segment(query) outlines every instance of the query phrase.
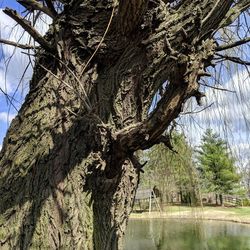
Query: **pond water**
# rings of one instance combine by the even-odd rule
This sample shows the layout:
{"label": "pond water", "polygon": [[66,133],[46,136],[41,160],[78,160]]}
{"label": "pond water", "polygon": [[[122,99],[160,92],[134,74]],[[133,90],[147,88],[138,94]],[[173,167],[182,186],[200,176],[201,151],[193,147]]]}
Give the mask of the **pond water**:
{"label": "pond water", "polygon": [[183,219],[179,219],[175,220],[171,219],[130,219],[125,239],[125,250],[250,250],[250,225],[229,222],[198,220],[194,221]]}

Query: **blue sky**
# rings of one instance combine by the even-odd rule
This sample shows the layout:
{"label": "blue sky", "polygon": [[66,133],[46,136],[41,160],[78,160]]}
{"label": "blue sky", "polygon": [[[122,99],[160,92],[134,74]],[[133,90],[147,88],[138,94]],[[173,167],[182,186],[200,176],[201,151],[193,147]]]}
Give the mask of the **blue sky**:
{"label": "blue sky", "polygon": [[17,4],[16,0],[1,0],[0,3],[0,8],[9,7],[9,8],[13,8],[17,10],[21,10],[22,8],[20,4]]}
{"label": "blue sky", "polygon": [[[8,46],[0,44],[0,85],[1,89],[9,95],[13,105],[11,105],[8,99],[0,92],[0,148],[10,122],[16,114],[16,109],[18,110],[20,108],[23,101],[28,90],[29,79],[31,78],[32,72],[32,67],[30,66],[26,69],[29,62],[27,55],[22,54],[20,49],[16,48],[12,46]],[[15,9],[19,11],[19,12],[23,10],[23,8],[13,0],[0,0],[0,35],[2,38],[7,39],[13,41],[17,41],[21,38],[20,42],[25,44],[29,42],[30,37],[27,34],[26,35],[21,27],[17,26],[13,29],[16,23],[2,12],[1,9],[7,6]],[[43,21],[37,23],[37,28],[40,32],[40,33],[44,34],[47,28]],[[23,73],[25,69],[27,70],[24,76]]]}
{"label": "blue sky", "polygon": [[[7,105],[6,99],[5,99],[3,95],[0,94],[0,146],[3,138],[6,133],[6,132],[8,125],[8,118],[5,114],[8,113],[9,108]],[[22,9],[19,4],[17,4],[15,0],[1,0],[0,3],[0,7],[1,9],[6,7],[7,6],[11,8],[13,8],[17,10],[21,10]],[[1,45],[0,46],[0,62],[1,62],[0,66],[0,70],[3,71],[4,64],[3,63],[3,53],[4,51]],[[14,116],[10,114],[12,114],[13,110],[11,108],[9,117],[10,119]],[[0,24],[2,24],[3,21],[3,17],[1,14]],[[2,81],[6,79],[2,79],[4,75],[1,76],[0,81]],[[2,25],[0,27],[1,33],[3,32],[2,29],[3,29]],[[6,85],[2,83],[0,86],[4,85]]]}

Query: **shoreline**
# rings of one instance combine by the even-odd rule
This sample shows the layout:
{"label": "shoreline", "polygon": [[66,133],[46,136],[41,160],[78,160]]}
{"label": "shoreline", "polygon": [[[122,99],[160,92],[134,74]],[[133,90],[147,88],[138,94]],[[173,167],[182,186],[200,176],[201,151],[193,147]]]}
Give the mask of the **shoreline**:
{"label": "shoreline", "polygon": [[[224,221],[236,223],[246,224],[250,225],[250,213],[248,213],[248,209],[250,212],[250,208],[246,208],[247,210],[246,212],[243,207],[241,211],[240,208],[212,208],[188,208],[182,207],[182,211],[171,211],[157,212],[153,211],[149,213],[148,211],[140,213],[131,212],[130,219],[175,219],[179,220],[184,219],[197,220],[197,221],[201,220]],[[243,211],[245,213],[240,213]]]}

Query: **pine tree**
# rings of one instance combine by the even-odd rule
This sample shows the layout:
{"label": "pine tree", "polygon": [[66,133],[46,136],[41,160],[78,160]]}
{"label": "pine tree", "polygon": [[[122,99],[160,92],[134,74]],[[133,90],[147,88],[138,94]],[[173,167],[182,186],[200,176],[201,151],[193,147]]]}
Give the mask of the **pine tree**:
{"label": "pine tree", "polygon": [[202,139],[202,143],[198,151],[198,155],[199,169],[202,181],[202,188],[208,192],[216,192],[216,205],[218,195],[219,195],[221,206],[223,203],[222,194],[229,194],[233,192],[234,187],[238,184],[241,176],[237,173],[237,169],[235,163],[235,159],[230,155],[228,147],[225,141],[220,138],[218,134],[214,133],[211,129],[207,129]]}

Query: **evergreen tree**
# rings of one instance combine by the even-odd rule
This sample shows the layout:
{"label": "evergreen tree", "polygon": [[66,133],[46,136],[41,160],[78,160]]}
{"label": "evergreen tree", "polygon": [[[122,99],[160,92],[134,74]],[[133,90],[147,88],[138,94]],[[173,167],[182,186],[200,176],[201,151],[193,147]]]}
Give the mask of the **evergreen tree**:
{"label": "evergreen tree", "polygon": [[211,129],[207,129],[202,139],[202,143],[198,152],[199,171],[201,176],[202,184],[203,189],[208,192],[216,192],[216,205],[218,195],[219,195],[221,206],[223,203],[222,194],[230,194],[239,182],[240,176],[236,171],[235,160],[230,154],[226,142],[220,138],[218,134],[214,133]]}

